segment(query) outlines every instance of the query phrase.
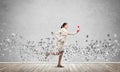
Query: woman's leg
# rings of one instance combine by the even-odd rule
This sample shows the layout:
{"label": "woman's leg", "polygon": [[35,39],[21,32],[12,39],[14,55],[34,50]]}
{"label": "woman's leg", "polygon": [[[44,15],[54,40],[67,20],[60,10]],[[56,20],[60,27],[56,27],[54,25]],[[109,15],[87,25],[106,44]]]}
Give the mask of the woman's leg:
{"label": "woman's leg", "polygon": [[59,52],[46,52],[46,57],[45,58],[46,60],[48,56],[51,55],[59,55]]}
{"label": "woman's leg", "polygon": [[64,42],[59,42],[58,46],[59,50],[59,56],[58,63],[57,67],[63,67],[61,64],[61,62],[64,50],[64,48],[63,50]]}
{"label": "woman's leg", "polygon": [[63,67],[61,64],[61,62],[63,54],[64,51],[60,51],[62,52],[59,52],[59,58],[57,67]]}

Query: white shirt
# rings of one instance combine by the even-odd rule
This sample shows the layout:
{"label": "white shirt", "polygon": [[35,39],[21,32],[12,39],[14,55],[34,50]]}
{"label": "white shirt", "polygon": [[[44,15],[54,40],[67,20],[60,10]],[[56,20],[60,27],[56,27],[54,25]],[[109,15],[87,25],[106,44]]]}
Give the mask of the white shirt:
{"label": "white shirt", "polygon": [[74,33],[69,32],[64,28],[60,29],[57,33],[56,31],[56,34],[55,34],[58,41],[59,42],[65,42],[68,35],[74,35],[78,33],[76,32],[72,32]]}

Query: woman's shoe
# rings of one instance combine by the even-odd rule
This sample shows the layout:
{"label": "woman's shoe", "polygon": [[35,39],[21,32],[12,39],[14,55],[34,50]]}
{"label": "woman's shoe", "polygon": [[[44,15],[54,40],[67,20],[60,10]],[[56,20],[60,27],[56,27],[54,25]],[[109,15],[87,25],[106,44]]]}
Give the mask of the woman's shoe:
{"label": "woman's shoe", "polygon": [[59,65],[56,66],[62,68],[65,66]]}
{"label": "woman's shoe", "polygon": [[47,59],[47,57],[51,54],[48,52],[46,52],[46,56],[45,59]]}

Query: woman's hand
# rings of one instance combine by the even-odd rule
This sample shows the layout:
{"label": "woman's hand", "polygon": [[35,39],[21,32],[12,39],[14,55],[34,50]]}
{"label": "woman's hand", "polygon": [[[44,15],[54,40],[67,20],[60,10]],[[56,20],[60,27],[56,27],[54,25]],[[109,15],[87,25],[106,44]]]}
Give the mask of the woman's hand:
{"label": "woman's hand", "polygon": [[79,31],[81,30],[77,30],[77,34]]}
{"label": "woman's hand", "polygon": [[78,24],[77,28],[79,29],[77,29],[77,33],[80,32],[80,26]]}

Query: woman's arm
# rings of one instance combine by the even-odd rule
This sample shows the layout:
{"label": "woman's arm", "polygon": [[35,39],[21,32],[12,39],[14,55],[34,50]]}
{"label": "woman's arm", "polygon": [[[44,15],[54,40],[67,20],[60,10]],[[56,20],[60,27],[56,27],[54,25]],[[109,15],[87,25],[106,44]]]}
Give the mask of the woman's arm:
{"label": "woman's arm", "polygon": [[80,26],[77,26],[78,30],[77,28],[77,31],[72,33],[68,32],[68,35],[73,35],[77,34],[80,30]]}
{"label": "woman's arm", "polygon": [[58,41],[62,39],[63,38],[59,35],[61,35],[61,31],[60,30],[55,33],[55,37],[56,37]]}
{"label": "woman's arm", "polygon": [[68,32],[68,35],[73,35],[77,34],[80,30],[76,30],[78,31],[72,33]]}
{"label": "woman's arm", "polygon": [[74,35],[78,33],[79,32],[68,32],[68,35]]}

